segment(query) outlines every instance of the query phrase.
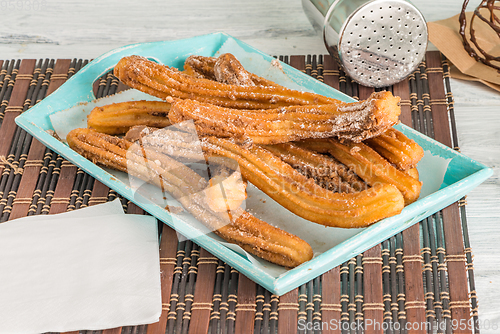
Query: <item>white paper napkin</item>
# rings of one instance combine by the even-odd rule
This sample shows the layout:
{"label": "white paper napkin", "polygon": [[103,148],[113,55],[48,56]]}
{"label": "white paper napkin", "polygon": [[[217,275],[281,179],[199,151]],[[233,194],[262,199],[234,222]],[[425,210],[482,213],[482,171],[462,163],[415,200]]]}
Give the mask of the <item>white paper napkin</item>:
{"label": "white paper napkin", "polygon": [[0,333],[36,333],[52,331],[59,332],[85,329],[92,330],[151,323],[158,321],[161,311],[161,292],[157,226],[156,219],[150,216],[124,214],[119,200],[57,215],[26,217],[0,224]]}

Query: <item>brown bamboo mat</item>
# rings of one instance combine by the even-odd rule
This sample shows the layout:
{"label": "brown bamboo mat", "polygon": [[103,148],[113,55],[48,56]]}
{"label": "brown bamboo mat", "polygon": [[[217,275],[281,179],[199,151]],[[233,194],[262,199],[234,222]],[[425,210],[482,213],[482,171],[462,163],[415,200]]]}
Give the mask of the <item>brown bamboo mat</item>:
{"label": "brown bamboo mat", "polygon": [[[103,330],[102,334],[127,333],[380,333],[479,333],[477,326],[469,326],[464,330],[456,330],[463,321],[475,324],[478,318],[471,250],[468,237],[464,198],[408,229],[292,291],[280,297],[272,294],[190,241],[179,242],[174,231],[162,223],[160,251],[163,309],[159,323],[148,325]],[[0,204],[0,222],[29,215],[59,213],[115,199],[119,195],[41,144],[15,125],[14,118],[51,93],[89,61],[79,59],[37,60],[0,60]],[[445,144],[458,150],[448,64],[439,52],[428,52],[426,59],[408,79],[387,89],[402,97],[402,122]],[[329,85],[357,98],[365,99],[374,90],[354,83],[337,66],[330,56],[283,56],[281,60]],[[97,98],[108,95],[121,89],[119,81],[109,72],[94,85]],[[142,209],[121,197],[124,209],[130,213],[143,213]],[[432,324],[432,328],[421,329],[425,322]]]}

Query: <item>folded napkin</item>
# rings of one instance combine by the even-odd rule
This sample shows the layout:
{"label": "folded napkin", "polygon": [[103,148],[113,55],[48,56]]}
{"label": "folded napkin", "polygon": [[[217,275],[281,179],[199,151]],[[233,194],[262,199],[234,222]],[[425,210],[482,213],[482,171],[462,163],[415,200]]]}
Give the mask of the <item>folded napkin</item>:
{"label": "folded napkin", "polygon": [[[428,23],[429,39],[431,43],[439,49],[458,70],[451,73],[452,77],[460,79],[479,81],[486,84],[490,87],[497,90],[500,83],[500,74],[497,70],[477,61],[467,53],[464,48],[462,39],[459,33],[460,26],[459,19],[459,15],[443,20]],[[475,35],[479,43],[485,51],[492,55],[500,56],[500,46],[496,32],[480,19],[476,18],[474,24]],[[466,12],[466,37],[470,39],[469,31],[472,12]],[[489,18],[484,8],[479,11]],[[473,44],[469,44],[474,48]]]}
{"label": "folded napkin", "polygon": [[116,200],[111,202],[57,215],[46,215],[26,217],[0,224],[0,333],[23,333],[58,332],[86,329],[93,330],[151,323],[158,321],[161,311],[161,292],[157,227],[156,218],[149,216],[124,214],[120,202]]}

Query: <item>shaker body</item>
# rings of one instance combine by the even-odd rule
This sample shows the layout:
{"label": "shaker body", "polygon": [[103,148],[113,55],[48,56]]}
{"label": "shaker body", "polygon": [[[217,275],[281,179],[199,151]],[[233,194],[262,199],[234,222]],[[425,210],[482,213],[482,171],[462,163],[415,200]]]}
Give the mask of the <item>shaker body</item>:
{"label": "shaker body", "polygon": [[427,46],[427,25],[421,13],[409,2],[405,0],[302,0],[304,11],[315,28],[322,32],[326,48],[352,79],[366,86],[379,87],[389,86],[403,80],[415,70],[424,57]]}

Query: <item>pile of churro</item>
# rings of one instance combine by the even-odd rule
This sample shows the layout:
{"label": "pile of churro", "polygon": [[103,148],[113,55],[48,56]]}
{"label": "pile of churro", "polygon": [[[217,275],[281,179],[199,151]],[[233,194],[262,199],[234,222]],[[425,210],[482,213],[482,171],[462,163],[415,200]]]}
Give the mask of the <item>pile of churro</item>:
{"label": "pile of churro", "polygon": [[[367,100],[349,103],[312,93],[289,89],[247,71],[232,54],[224,54],[218,57],[191,56],[186,59],[183,71],[156,63],[140,56],[123,57],[114,68],[114,73],[124,84],[164,100],[164,102],[140,101],[119,103],[95,108],[88,117],[88,128],[72,130],[66,137],[70,147],[94,163],[128,173],[158,187],[172,195],[183,208],[219,236],[266,260],[287,267],[294,267],[311,259],[314,253],[309,244],[300,238],[259,219],[243,208],[248,181],[289,211],[314,223],[332,227],[351,228],[365,227],[382,219],[398,214],[407,205],[418,199],[421,187],[416,165],[423,156],[423,150],[419,145],[394,128],[400,115],[399,98],[386,91],[373,93]],[[190,166],[190,162],[200,161],[199,151],[210,170],[205,176]],[[195,141],[191,132],[182,130],[187,121],[195,130]],[[172,124],[177,130],[171,131]]]}

